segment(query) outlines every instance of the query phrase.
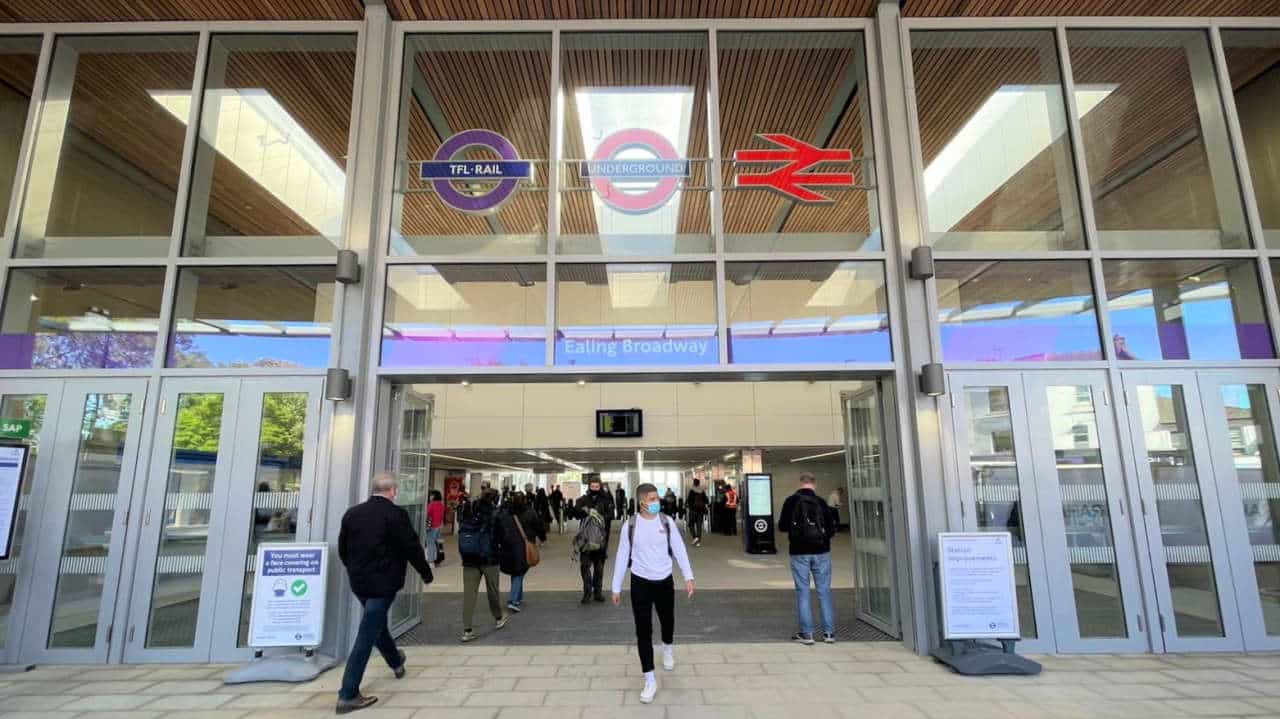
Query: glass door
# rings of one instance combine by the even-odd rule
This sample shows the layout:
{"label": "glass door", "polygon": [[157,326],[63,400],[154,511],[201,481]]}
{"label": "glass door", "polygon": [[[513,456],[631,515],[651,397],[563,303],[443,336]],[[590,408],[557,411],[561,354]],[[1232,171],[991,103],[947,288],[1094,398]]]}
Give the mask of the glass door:
{"label": "glass door", "polygon": [[9,559],[0,560],[0,663],[16,663],[20,660],[22,634],[27,625],[26,614],[32,579],[35,574],[35,553],[31,548],[39,545],[40,522],[52,461],[58,422],[62,383],[54,380],[0,382],[0,419],[26,420],[32,424],[28,441],[30,455],[21,487]]}
{"label": "glass door", "polygon": [[322,383],[320,378],[224,379],[192,378],[165,382],[155,436],[131,610],[126,661],[233,661],[253,655],[246,641],[257,544],[309,540],[313,483]]}
{"label": "glass door", "polygon": [[848,502],[852,535],[856,596],[855,613],[858,618],[894,636],[900,636],[893,545],[893,524],[883,437],[883,407],[880,386],[877,381],[866,391],[842,394]]}
{"label": "glass door", "polygon": [[1158,621],[1167,651],[1239,650],[1244,647],[1219,499],[1209,432],[1226,432],[1227,424],[1212,422],[1206,425],[1197,373],[1189,371],[1134,371],[1124,373],[1124,386],[1139,481],[1141,521],[1134,522],[1146,533],[1160,615]]}
{"label": "glass door", "polygon": [[1042,632],[1042,628],[1052,627],[1049,587],[1041,538],[1040,513],[1034,479],[1033,446],[1030,435],[1021,375],[1017,373],[949,373],[949,393],[952,411],[962,517],[966,531],[1008,531],[1014,542],[1014,572],[1022,641],[1017,644],[1020,652],[1051,652],[1057,650],[1053,637]]}
{"label": "glass door", "polygon": [[1057,652],[1138,652],[1150,649],[1126,499],[1116,424],[1105,372],[1024,373],[1023,377],[1037,494],[1041,510],[1041,528]]}
{"label": "glass door", "polygon": [[[433,398],[402,385],[385,385],[391,409],[387,418],[385,451],[382,465],[400,480],[397,503],[406,509],[416,530],[421,533],[425,525],[425,508],[430,485],[430,459],[432,431]],[[390,613],[389,621],[393,635],[399,636],[421,622],[423,607],[421,579],[411,569],[407,574],[405,587],[397,596]]]}
{"label": "glass door", "polygon": [[1199,373],[1199,382],[1217,487],[1245,648],[1252,651],[1280,649],[1280,458],[1277,451],[1276,417],[1279,410],[1280,380],[1274,370]]}

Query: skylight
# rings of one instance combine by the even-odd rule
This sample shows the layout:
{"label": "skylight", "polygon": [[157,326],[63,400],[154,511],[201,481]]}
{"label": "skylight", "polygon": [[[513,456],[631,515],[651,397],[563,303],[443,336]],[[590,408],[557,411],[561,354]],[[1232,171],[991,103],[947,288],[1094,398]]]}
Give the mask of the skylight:
{"label": "skylight", "polygon": [[[340,236],[345,189],[345,172],[280,103],[267,90],[259,88],[211,89],[205,92],[204,120],[200,127],[201,139],[305,221],[316,234],[331,238]],[[151,97],[182,123],[186,124],[191,108],[191,95],[187,92],[150,91]]]}

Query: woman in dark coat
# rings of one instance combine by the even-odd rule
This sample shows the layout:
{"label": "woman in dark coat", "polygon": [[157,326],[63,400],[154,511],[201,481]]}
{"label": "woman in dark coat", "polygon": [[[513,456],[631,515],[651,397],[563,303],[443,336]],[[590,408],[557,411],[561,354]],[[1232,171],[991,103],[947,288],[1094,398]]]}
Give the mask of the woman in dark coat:
{"label": "woman in dark coat", "polygon": [[544,488],[538,488],[534,501],[534,508],[538,517],[544,526],[549,530],[552,525],[552,515],[549,496]]}
{"label": "woman in dark coat", "polygon": [[508,609],[517,613],[521,611],[523,600],[523,580],[529,569],[525,546],[526,539],[531,542],[546,542],[546,526],[522,493],[513,493],[511,500],[502,510],[499,516],[500,551],[499,564],[501,572],[511,577],[511,589],[508,596]]}

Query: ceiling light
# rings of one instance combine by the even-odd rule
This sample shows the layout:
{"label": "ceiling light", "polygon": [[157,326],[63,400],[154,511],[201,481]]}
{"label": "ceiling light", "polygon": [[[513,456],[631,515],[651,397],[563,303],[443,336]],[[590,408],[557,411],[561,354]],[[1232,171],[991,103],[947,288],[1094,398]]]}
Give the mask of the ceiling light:
{"label": "ceiling light", "polygon": [[469,387],[471,383],[467,379],[466,381],[465,379],[461,381],[461,385],[464,387]]}
{"label": "ceiling light", "polygon": [[582,387],[586,385],[586,381],[581,379],[577,381],[578,387]]}
{"label": "ceiling light", "polygon": [[832,451],[802,457],[794,458],[789,461],[792,463],[796,463],[842,454],[846,451],[843,449]]}
{"label": "ceiling light", "polygon": [[29,298],[30,302],[35,302],[39,301],[39,296],[34,294],[31,294]]}

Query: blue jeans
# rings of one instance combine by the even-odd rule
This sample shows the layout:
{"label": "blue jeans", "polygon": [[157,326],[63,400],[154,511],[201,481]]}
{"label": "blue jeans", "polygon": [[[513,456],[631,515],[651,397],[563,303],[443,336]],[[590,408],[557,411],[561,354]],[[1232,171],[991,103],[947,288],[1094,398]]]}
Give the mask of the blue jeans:
{"label": "blue jeans", "polygon": [[526,575],[511,576],[511,588],[509,593],[508,602],[509,606],[521,607],[523,598],[523,583]]}
{"label": "blue jeans", "polygon": [[790,564],[796,592],[796,600],[800,631],[811,636],[815,630],[810,601],[810,577],[817,590],[822,618],[823,632],[834,634],[834,608],[832,603],[831,590],[832,565],[830,552],[816,555],[796,555],[791,557]]}
{"label": "blue jeans", "polygon": [[373,648],[375,645],[390,668],[399,668],[401,662],[399,652],[387,626],[388,613],[395,597],[377,597],[375,598],[359,598],[364,610],[357,634],[347,659],[339,696],[339,700],[351,700],[360,695],[360,686]]}
{"label": "blue jeans", "polygon": [[426,558],[428,562],[434,564],[438,559],[439,544],[441,528],[432,528],[425,531],[424,543]]}

